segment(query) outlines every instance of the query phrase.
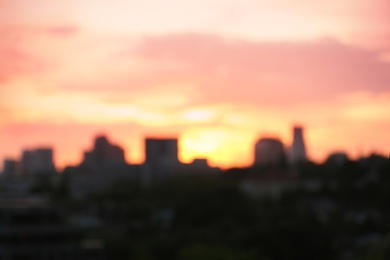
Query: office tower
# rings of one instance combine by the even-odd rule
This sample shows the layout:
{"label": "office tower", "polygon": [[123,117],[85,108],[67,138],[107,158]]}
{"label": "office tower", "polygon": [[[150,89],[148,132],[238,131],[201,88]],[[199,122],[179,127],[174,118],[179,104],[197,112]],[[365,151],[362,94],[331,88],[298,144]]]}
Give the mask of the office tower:
{"label": "office tower", "polygon": [[22,160],[21,164],[22,168],[22,173],[25,175],[47,172],[53,172],[55,171],[55,167],[53,161],[53,150],[50,148],[37,148],[39,149],[31,150],[24,150],[22,156]]}
{"label": "office tower", "polygon": [[286,162],[286,158],[283,143],[279,139],[273,138],[261,138],[255,145],[255,159],[254,166],[283,166]]}
{"label": "office tower", "polygon": [[40,171],[45,172],[54,171],[55,167],[54,168],[53,157],[53,150],[49,148],[39,148],[34,151],[34,160],[33,165],[34,165],[33,169],[36,173]]}
{"label": "office tower", "polygon": [[111,144],[107,139],[105,136],[100,136],[95,139],[95,143],[93,153],[95,157],[98,161],[117,162],[123,162],[125,161],[124,150],[120,147],[116,145]]}
{"label": "office tower", "polygon": [[5,161],[4,159],[3,170],[3,174],[7,176],[13,176],[17,175],[18,169],[18,161],[10,159],[6,159]]}
{"label": "office tower", "polygon": [[306,149],[303,134],[303,128],[296,125],[293,129],[293,141],[290,152],[290,160],[292,163],[303,162],[307,160],[306,153]]}
{"label": "office tower", "polygon": [[120,147],[116,145],[111,144],[105,136],[98,136],[95,140],[93,149],[84,153],[84,159],[82,164],[86,166],[101,166],[106,165],[125,164],[125,159],[124,150]]}
{"label": "office tower", "polygon": [[145,163],[143,167],[142,181],[146,184],[159,179],[163,179],[169,176],[175,172],[179,168],[180,164],[178,158],[178,139],[171,139],[145,138]]}
{"label": "office tower", "polygon": [[33,152],[29,150],[25,150],[22,152],[21,167],[22,173],[23,175],[27,175],[31,174],[33,166]]}
{"label": "office tower", "polygon": [[145,141],[145,152],[146,160],[145,160],[147,164],[152,164],[162,166],[170,166],[175,165],[179,163],[178,156],[178,139],[165,139],[147,138]]}

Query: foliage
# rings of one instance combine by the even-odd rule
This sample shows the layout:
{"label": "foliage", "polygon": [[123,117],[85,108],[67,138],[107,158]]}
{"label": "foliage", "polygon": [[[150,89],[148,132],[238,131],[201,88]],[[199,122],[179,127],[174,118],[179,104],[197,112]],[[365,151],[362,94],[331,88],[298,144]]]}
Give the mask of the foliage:
{"label": "foliage", "polygon": [[[252,198],[240,189],[241,174],[247,177],[248,171],[233,170],[226,176],[206,176],[173,178],[156,182],[146,186],[134,181],[122,181],[98,193],[92,194],[83,204],[97,209],[96,215],[106,224],[102,234],[107,242],[107,250],[110,259],[243,259],[293,260],[297,259],[385,259],[383,242],[388,233],[390,226],[386,220],[390,217],[388,205],[390,194],[388,187],[390,183],[390,160],[375,160],[375,164],[368,160],[363,163],[350,161],[337,165],[329,165],[302,164],[293,169],[299,173],[301,182],[315,180],[321,183],[318,189],[312,190],[302,187],[284,193],[278,198],[274,199],[270,197]],[[367,238],[374,237],[370,243]]]}

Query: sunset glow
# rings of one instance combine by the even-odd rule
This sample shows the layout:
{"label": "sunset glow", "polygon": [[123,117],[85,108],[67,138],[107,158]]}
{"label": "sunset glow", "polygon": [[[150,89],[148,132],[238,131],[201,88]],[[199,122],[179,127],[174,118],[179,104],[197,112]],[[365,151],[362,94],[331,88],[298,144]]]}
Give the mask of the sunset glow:
{"label": "sunset glow", "polygon": [[184,1],[172,0],[168,1],[82,0],[59,1],[47,0],[0,0],[0,144],[0,159],[20,157],[21,149],[43,145],[54,147],[56,164],[59,168],[80,162],[83,151],[90,148],[95,135],[103,133],[126,150],[128,163],[139,163],[143,161],[143,141],[146,136],[177,136],[180,140],[180,160],[187,163],[198,157],[207,158],[212,166],[228,167],[250,165],[253,161],[253,145],[261,136],[277,136],[289,147],[291,140],[291,127],[297,122],[303,125],[310,158],[317,161],[324,160],[331,151],[344,150],[353,158],[373,152],[390,153],[390,0],[295,1],[281,0]]}

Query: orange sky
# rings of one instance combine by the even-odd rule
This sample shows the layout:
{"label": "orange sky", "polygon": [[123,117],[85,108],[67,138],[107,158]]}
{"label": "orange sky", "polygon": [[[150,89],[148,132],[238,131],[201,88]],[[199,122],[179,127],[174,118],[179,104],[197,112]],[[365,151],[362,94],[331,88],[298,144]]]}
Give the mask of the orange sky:
{"label": "orange sky", "polygon": [[390,26],[390,2],[386,0],[343,0],[339,1],[281,0],[199,0],[139,1],[71,0],[67,1],[45,0],[0,0],[0,155],[0,159],[19,157],[22,149],[49,145],[55,147],[55,160],[58,167],[80,162],[82,151],[90,148],[95,134],[106,133],[110,139],[124,147],[129,162],[142,162],[143,140],[145,136],[180,136],[181,160],[188,163],[195,157],[208,157],[212,165],[225,167],[249,165],[252,161],[253,146],[257,138],[264,136],[279,136],[287,146],[291,141],[291,128],[294,123],[304,124],[309,157],[320,162],[333,150],[344,150],[354,157],[375,151],[388,154],[390,145]]}

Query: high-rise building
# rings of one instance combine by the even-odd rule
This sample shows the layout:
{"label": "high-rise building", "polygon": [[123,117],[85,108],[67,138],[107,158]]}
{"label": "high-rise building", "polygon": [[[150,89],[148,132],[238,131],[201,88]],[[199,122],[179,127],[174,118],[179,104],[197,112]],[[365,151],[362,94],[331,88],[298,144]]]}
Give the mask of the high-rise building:
{"label": "high-rise building", "polygon": [[306,152],[306,148],[303,135],[303,128],[299,126],[295,126],[293,129],[293,141],[292,145],[290,149],[290,160],[292,163],[303,162],[307,160]]}
{"label": "high-rise building", "polygon": [[178,159],[178,139],[174,138],[169,139],[159,138],[145,138],[145,162],[143,166],[142,181],[147,184],[152,181],[159,179],[163,179],[171,175],[175,172],[180,168],[180,163]]}
{"label": "high-rise building", "polygon": [[145,157],[146,155],[145,161],[147,164],[151,164],[163,166],[170,166],[179,164],[178,155],[178,139],[167,139],[147,138],[145,141]]}
{"label": "high-rise building", "polygon": [[17,175],[18,171],[18,165],[19,165],[18,161],[10,159],[6,159],[5,161],[4,159],[3,170],[3,174],[7,176],[13,176]]}
{"label": "high-rise building", "polygon": [[53,161],[53,150],[50,148],[39,148],[34,151],[34,171],[52,171],[55,169]]}
{"label": "high-rise building", "polygon": [[279,139],[273,138],[261,138],[255,145],[255,157],[254,166],[280,166],[286,163],[286,159],[285,152],[283,144]]}
{"label": "high-rise building", "polygon": [[33,160],[34,162],[33,155],[33,151],[29,150],[23,150],[22,154],[21,165],[21,170],[23,175],[27,175],[31,174],[33,166]]}
{"label": "high-rise building", "polygon": [[82,164],[85,165],[94,167],[97,166],[109,165],[122,164],[126,164],[125,159],[124,150],[120,147],[116,145],[111,144],[105,136],[98,136],[95,140],[93,149],[84,153],[84,159]]}
{"label": "high-rise building", "polygon": [[25,175],[29,175],[29,174],[53,172],[55,171],[55,167],[53,161],[53,150],[50,148],[37,148],[39,149],[31,150],[25,150],[23,151],[21,164],[22,169],[22,173]]}

